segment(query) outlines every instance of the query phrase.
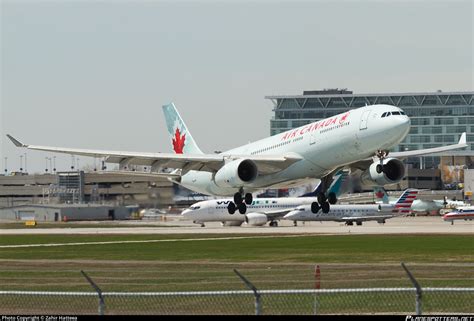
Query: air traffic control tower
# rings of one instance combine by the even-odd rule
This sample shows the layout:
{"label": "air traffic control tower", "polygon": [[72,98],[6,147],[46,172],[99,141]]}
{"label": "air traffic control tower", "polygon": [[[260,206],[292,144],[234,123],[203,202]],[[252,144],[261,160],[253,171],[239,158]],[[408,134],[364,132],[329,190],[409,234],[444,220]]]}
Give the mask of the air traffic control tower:
{"label": "air traffic control tower", "polygon": [[451,165],[459,165],[472,168],[474,160],[474,92],[449,92],[391,93],[356,94],[346,89],[326,89],[324,90],[304,91],[302,95],[265,96],[274,103],[274,116],[271,120],[271,136],[276,134],[359,107],[376,104],[389,104],[402,108],[411,119],[411,130],[405,139],[394,151],[400,151],[431,148],[456,143],[459,139],[462,132],[467,132],[467,141],[470,146],[463,150],[449,152],[435,156],[409,158],[407,162],[412,168],[427,169],[439,168],[444,162],[451,162]]}

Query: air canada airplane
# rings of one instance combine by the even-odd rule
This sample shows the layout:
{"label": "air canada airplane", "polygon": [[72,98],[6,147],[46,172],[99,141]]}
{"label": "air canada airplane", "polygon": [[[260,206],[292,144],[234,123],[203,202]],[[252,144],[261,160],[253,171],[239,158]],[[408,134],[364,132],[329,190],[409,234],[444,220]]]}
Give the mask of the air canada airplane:
{"label": "air canada airplane", "polygon": [[355,109],[269,137],[217,154],[205,154],[200,150],[173,103],[163,106],[171,142],[175,153],[147,153],[51,147],[24,144],[11,136],[7,135],[16,146],[36,150],[102,158],[109,163],[118,163],[122,169],[130,165],[150,166],[152,172],[160,172],[164,168],[176,169],[172,172],[156,174],[167,176],[174,182],[194,191],[209,195],[224,196],[233,196],[233,201],[227,206],[246,212],[246,205],[252,204],[252,192],[268,188],[289,188],[305,182],[309,178],[320,178],[322,182],[322,189],[317,198],[317,204],[326,214],[337,200],[334,194],[326,193],[333,174],[340,169],[347,168],[362,171],[361,180],[364,185],[383,185],[396,183],[404,177],[404,167],[399,158],[436,153],[466,147],[466,134],[462,134],[458,144],[422,150],[395,152],[388,158],[388,151],[402,141],[410,130],[410,120],[400,108],[386,104],[371,105]]}
{"label": "air canada airplane", "polygon": [[372,220],[384,224],[386,219],[388,219],[398,215],[408,214],[413,201],[416,197],[418,191],[413,189],[406,189],[394,204],[361,204],[335,205],[331,207],[329,213],[315,212],[312,209],[310,205],[303,205],[288,213],[283,218],[287,220],[298,221],[331,221],[344,222],[348,225],[353,225],[354,221],[358,225],[362,225],[362,222]]}

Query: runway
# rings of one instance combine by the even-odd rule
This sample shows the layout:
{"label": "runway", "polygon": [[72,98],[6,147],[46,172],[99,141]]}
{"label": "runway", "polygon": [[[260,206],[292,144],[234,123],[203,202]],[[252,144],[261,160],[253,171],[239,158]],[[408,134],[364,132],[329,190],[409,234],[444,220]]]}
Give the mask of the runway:
{"label": "runway", "polygon": [[[77,227],[72,228],[67,225],[63,228],[42,228],[40,222],[38,227],[27,229],[0,229],[0,235],[25,234],[148,234],[273,234],[292,235],[305,234],[328,235],[383,234],[474,234],[474,221],[455,221],[453,225],[449,222],[444,222],[441,217],[399,217],[387,220],[384,225],[374,222],[364,222],[362,226],[347,226],[342,223],[334,222],[314,222],[298,223],[298,226],[293,226],[293,221],[279,221],[279,227],[271,227],[267,225],[259,227],[248,226],[244,224],[239,227],[223,227],[220,222],[211,222],[202,227],[189,221],[174,220],[163,222],[128,221],[96,222],[97,227],[89,227],[85,228]],[[114,223],[115,227],[106,227],[107,225]],[[76,223],[70,221],[69,226]],[[124,227],[116,227],[117,223]]]}

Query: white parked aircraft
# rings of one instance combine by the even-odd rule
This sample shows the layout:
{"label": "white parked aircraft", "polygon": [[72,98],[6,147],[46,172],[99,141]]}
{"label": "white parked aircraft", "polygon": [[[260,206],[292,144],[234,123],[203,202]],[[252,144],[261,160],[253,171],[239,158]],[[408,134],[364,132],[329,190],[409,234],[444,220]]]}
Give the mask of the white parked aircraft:
{"label": "white parked aircraft", "polygon": [[[424,214],[428,215],[434,213],[438,213],[443,208],[454,208],[468,205],[462,201],[453,200],[449,200],[445,195],[443,199],[435,200],[429,200],[415,199],[410,209],[411,213],[420,214]],[[391,204],[395,203],[396,199],[397,198],[389,197],[386,191],[383,187],[374,187],[374,193],[377,198],[376,203],[387,203]]]}
{"label": "white parked aircraft", "polygon": [[460,207],[453,211],[448,213],[443,216],[444,221],[450,221],[452,226],[454,224],[454,220],[473,220],[474,218],[474,206],[463,206],[465,207]]}
{"label": "white parked aircraft", "polygon": [[[302,204],[311,204],[317,201],[316,196],[320,191],[321,185],[320,183],[313,192],[306,194],[301,197],[267,198],[255,198],[247,207],[247,215],[239,209],[240,215],[236,213],[234,209],[230,211],[229,204],[233,203],[231,199],[224,199],[208,200],[195,203],[182,212],[182,216],[193,221],[194,223],[199,224],[203,227],[205,222],[221,222],[225,225],[230,226],[240,226],[244,221],[251,226],[262,226],[269,222],[271,226],[278,226],[277,220],[281,219],[284,215]],[[347,176],[347,173],[340,171],[334,176],[334,180],[328,190],[329,193],[334,193],[336,197],[340,195],[342,183]]]}
{"label": "white parked aircraft", "polygon": [[385,223],[385,220],[401,214],[407,214],[412,203],[418,192],[417,190],[407,189],[402,194],[398,200],[393,205],[389,204],[360,204],[338,205],[333,205],[328,213],[323,213],[320,211],[313,212],[310,205],[304,205],[299,207],[285,215],[283,218],[287,220],[298,221],[331,221],[344,222],[348,225],[353,225],[354,221],[358,225],[362,225],[362,221],[368,221],[373,220],[379,223]]}
{"label": "white parked aircraft", "polygon": [[[320,178],[323,184],[322,191],[318,197],[318,202],[324,213],[329,211],[329,203],[334,204],[337,200],[333,194],[325,195],[333,173],[342,168],[361,169],[361,182],[367,185],[371,183],[377,185],[393,184],[401,180],[404,175],[404,165],[398,158],[428,154],[466,147],[466,134],[462,134],[458,144],[442,147],[414,151],[394,152],[391,157],[387,157],[388,151],[402,141],[409,131],[411,121],[400,108],[383,104],[367,106],[355,109],[224,152],[217,154],[204,154],[198,147],[173,104],[163,106],[172,145],[176,154],[164,153],[149,153],[80,149],[27,145],[7,135],[17,147],[24,147],[29,149],[101,158],[110,163],[118,163],[122,169],[129,165],[150,166],[154,173],[163,168],[172,168],[177,169],[169,174],[161,173],[176,183],[197,192],[210,195],[229,196],[234,194],[234,201],[230,207],[237,207],[245,212],[247,205],[252,203],[252,192],[266,188],[290,187],[302,183],[309,178]],[[203,116],[204,121],[209,120],[209,116]]]}

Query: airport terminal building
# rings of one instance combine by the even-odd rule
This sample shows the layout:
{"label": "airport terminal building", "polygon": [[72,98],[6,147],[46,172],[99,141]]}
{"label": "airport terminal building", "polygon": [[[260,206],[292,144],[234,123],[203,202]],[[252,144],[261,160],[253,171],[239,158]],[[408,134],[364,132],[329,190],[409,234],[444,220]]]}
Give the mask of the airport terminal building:
{"label": "airport terminal building", "polygon": [[407,163],[412,169],[438,169],[443,170],[442,166],[459,166],[463,168],[472,168],[474,164],[474,92],[451,92],[391,93],[355,94],[351,91],[344,89],[325,89],[327,90],[304,91],[302,95],[265,96],[274,103],[274,116],[271,120],[271,136],[276,134],[359,107],[376,104],[389,104],[402,108],[411,119],[411,130],[407,136],[394,151],[402,151],[431,148],[455,143],[459,140],[461,132],[466,132],[469,146],[465,150],[453,151],[434,156],[408,158]]}

